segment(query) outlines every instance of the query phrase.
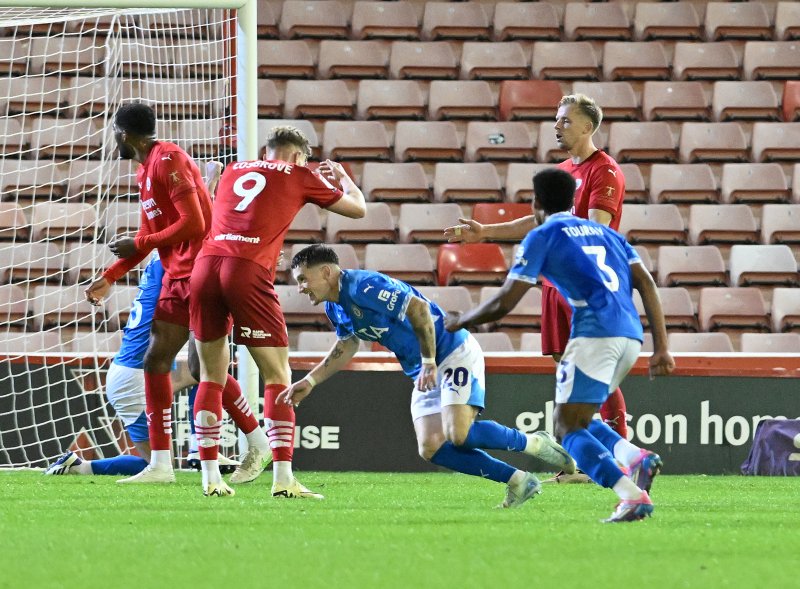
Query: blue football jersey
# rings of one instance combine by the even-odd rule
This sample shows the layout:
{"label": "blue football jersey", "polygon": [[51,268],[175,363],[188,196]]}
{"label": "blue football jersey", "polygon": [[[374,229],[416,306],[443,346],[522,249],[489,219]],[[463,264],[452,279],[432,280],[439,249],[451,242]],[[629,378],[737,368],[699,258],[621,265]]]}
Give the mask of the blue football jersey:
{"label": "blue football jersey", "polygon": [[570,337],[626,337],[643,341],[643,332],[638,313],[632,299],[632,282],[630,264],[642,262],[637,253],[620,234],[600,224],[565,213],[559,213],[549,217],[545,223],[528,233],[517,252],[516,260],[509,274],[509,278],[536,283],[539,274],[551,281],[572,307],[573,314]]}
{"label": "blue football jersey", "polygon": [[365,341],[376,341],[395,354],[405,373],[414,379],[418,374],[422,363],[419,342],[412,326],[406,315],[406,311],[413,295],[428,302],[436,333],[436,360],[438,364],[464,342],[469,334],[465,329],[450,334],[444,327],[444,312],[439,306],[425,298],[419,291],[407,284],[377,272],[357,270],[341,270],[339,303],[325,302],[326,314],[335,328],[338,337],[343,339],[353,335]]}
{"label": "blue football jersey", "polygon": [[148,346],[150,330],[156,305],[160,295],[164,270],[158,255],[154,250],[153,256],[145,268],[139,283],[139,290],[133,302],[127,323],[123,329],[123,335],[121,347],[114,360],[118,364],[129,368],[142,369],[144,356]]}

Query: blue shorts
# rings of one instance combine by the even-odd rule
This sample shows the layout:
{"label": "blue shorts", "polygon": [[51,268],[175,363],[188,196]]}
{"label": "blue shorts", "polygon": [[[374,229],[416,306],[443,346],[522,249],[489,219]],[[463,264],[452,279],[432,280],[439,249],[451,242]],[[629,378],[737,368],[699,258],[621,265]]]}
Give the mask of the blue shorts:
{"label": "blue shorts", "polygon": [[149,441],[149,435],[147,421],[145,413],[143,411],[138,418],[131,424],[126,426],[126,430],[130,438],[134,442],[140,442]]}

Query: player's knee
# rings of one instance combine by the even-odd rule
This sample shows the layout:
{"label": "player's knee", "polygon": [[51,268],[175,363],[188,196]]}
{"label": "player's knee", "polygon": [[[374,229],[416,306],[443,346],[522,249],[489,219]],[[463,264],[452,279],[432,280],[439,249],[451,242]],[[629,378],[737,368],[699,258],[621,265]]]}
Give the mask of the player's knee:
{"label": "player's knee", "polygon": [[457,446],[463,446],[465,443],[469,433],[469,428],[464,429],[463,427],[452,426],[447,428],[445,432],[445,436],[446,440],[452,443]]}
{"label": "player's knee", "polygon": [[429,462],[445,441],[443,436],[435,436],[433,437],[418,441],[418,450],[420,457]]}
{"label": "player's knee", "polygon": [[172,360],[166,361],[163,356],[156,353],[151,353],[148,351],[145,356],[143,362],[143,367],[145,372],[157,374],[165,374],[170,372],[172,367]]}

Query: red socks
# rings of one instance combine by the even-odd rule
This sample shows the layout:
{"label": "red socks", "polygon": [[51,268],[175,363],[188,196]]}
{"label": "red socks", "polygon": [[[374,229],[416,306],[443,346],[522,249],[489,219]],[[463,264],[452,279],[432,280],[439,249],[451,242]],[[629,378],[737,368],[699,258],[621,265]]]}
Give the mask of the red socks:
{"label": "red socks", "polygon": [[279,384],[265,385],[264,402],[264,414],[267,433],[273,453],[273,461],[291,461],[293,456],[295,423],[294,406],[283,403],[276,405],[275,401],[279,393],[286,389],[286,385]]}
{"label": "red socks", "polygon": [[151,449],[155,451],[162,450],[171,451],[172,417],[172,409],[173,395],[170,374],[157,374],[144,372],[146,407],[146,412]]}
{"label": "red socks", "polygon": [[223,386],[216,383],[210,382],[201,382],[198,387],[194,405],[194,415],[195,429],[201,461],[217,460],[219,446],[221,425]]}
{"label": "red socks", "polygon": [[222,404],[225,410],[240,430],[245,434],[249,434],[258,427],[258,423],[247,401],[242,392],[239,384],[233,376],[228,375],[226,384],[222,392]]}
{"label": "red socks", "polygon": [[605,423],[620,435],[623,439],[627,439],[626,408],[625,400],[619,387],[613,392],[612,392],[600,409],[600,413],[602,418]]}

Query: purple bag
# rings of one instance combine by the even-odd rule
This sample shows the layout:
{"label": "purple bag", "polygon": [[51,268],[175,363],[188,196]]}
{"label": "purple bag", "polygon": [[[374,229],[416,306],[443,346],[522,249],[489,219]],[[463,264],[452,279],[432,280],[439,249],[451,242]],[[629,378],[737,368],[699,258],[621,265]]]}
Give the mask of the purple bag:
{"label": "purple bag", "polygon": [[762,421],[758,424],[750,454],[741,467],[742,475],[787,476],[800,476],[800,419],[785,420],[775,419]]}

